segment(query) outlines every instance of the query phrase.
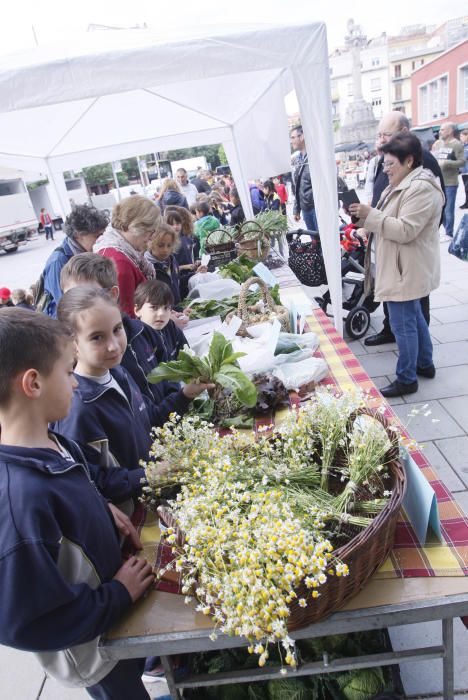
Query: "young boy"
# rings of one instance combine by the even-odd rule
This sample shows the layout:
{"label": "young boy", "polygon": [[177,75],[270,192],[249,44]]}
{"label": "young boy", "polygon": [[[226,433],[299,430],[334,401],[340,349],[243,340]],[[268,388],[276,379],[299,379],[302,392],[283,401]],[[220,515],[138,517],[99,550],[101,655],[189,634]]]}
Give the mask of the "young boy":
{"label": "young boy", "polygon": [[101,700],[149,700],[141,680],[141,661],[130,660],[117,663],[104,660],[98,650],[99,637],[117,622],[134,601],[140,598],[153,581],[151,566],[145,560],[132,556],[123,564],[116,530],[130,536],[134,546],[141,548],[137,534],[126,517],[113,506],[109,506],[92,481],[88,466],[77,444],[51,432],[48,425],[65,417],[70,407],[76,382],[74,375],[74,347],[69,333],[59,322],[44,315],[14,308],[0,311],[0,505],[2,516],[0,535],[0,583],[2,594],[0,610],[0,643],[35,652],[48,674],[68,685],[85,687],[91,697]]}
{"label": "young boy", "polygon": [[204,200],[195,202],[195,211],[196,219],[194,232],[200,243],[200,254],[205,254],[205,247],[206,239],[210,232],[220,228],[220,223],[218,219],[211,214],[211,208],[209,202]]}
{"label": "young boy", "polygon": [[[160,333],[138,319],[132,319],[123,313],[123,322],[128,344],[121,363],[134,379],[140,390],[145,396],[158,403],[162,410],[166,410],[168,417],[171,412],[177,412],[180,416],[187,412],[190,403],[190,399],[178,384],[166,382],[154,384],[148,382],[147,375],[161,362],[169,359]],[[116,269],[112,260],[93,253],[83,253],[73,257],[62,270],[61,277],[61,286],[64,293],[74,287],[81,285],[89,285],[98,286],[109,291],[117,300],[119,292]]]}
{"label": "young boy", "polygon": [[188,343],[183,333],[171,319],[171,311],[174,300],[172,292],[168,285],[158,280],[150,280],[139,285],[135,291],[134,300],[136,317],[156,331],[160,339],[163,351],[160,361],[170,361],[176,359],[180,350]]}

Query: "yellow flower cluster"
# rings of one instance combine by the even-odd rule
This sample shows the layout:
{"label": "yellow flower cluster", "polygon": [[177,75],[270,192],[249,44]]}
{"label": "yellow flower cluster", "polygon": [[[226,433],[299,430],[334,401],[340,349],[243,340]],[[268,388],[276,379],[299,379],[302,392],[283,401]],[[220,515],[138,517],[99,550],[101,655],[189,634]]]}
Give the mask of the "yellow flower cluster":
{"label": "yellow flower cluster", "polygon": [[288,636],[287,626],[290,605],[297,597],[295,590],[304,579],[311,595],[300,599],[299,605],[304,608],[320,595],[318,589],[327,579],[326,573],[331,564],[332,546],[320,533],[323,524],[319,522],[317,530],[305,529],[285,501],[280,488],[257,489],[251,480],[238,481],[239,465],[225,453],[226,444],[221,441],[211,446],[207,454],[197,462],[198,479],[185,484],[172,506],[173,513],[186,539],[183,548],[176,546],[176,532],[168,531],[167,539],[179,556],[177,567],[183,570],[183,593],[189,593],[194,587],[200,603],[197,609],[204,614],[213,614],[217,629],[226,634],[246,637],[251,643],[250,650],[259,655],[259,665],[264,665],[268,657],[268,644],[281,642],[285,652],[284,661],[291,666],[297,665],[293,640]]}

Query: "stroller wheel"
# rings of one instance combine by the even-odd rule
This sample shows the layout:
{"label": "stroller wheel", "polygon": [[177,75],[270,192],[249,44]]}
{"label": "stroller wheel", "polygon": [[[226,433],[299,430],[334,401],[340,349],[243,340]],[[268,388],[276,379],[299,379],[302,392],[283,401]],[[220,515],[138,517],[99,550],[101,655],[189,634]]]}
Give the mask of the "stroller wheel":
{"label": "stroller wheel", "polygon": [[370,315],[368,310],[363,306],[358,306],[351,310],[345,320],[345,328],[349,336],[354,339],[358,339],[362,337],[367,333],[370,323]]}

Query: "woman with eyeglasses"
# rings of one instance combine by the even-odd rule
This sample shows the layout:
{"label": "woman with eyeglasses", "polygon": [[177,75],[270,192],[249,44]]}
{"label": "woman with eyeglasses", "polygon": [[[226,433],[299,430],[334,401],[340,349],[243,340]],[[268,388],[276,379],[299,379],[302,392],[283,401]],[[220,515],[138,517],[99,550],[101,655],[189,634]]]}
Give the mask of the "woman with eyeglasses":
{"label": "woman with eyeglasses", "polygon": [[113,259],[117,269],[119,292],[119,304],[122,311],[135,319],[134,306],[134,292],[139,284],[155,277],[155,271],[153,265],[145,259],[144,253],[147,249],[148,242],[154,233],[161,217],[160,209],[155,203],[143,196],[134,195],[124,199],[114,207],[110,224],[103,235],[99,239],[94,247],[94,252],[106,257]]}
{"label": "woman with eyeglasses", "polygon": [[383,165],[388,176],[389,186],[384,190],[376,208],[363,204],[352,204],[349,208],[351,214],[359,218],[358,224],[371,232],[366,253],[366,289],[369,294],[374,280],[374,296],[377,301],[387,302],[390,318],[390,324],[398,346],[399,354],[396,370],[396,380],[379,391],[386,397],[394,397],[418,391],[417,375],[429,378],[436,376],[432,356],[433,350],[428,326],[422,314],[420,300],[440,285],[439,226],[444,197],[439,181],[431,172],[422,167],[422,149],[419,139],[412,133],[399,133],[380,147],[384,157]]}

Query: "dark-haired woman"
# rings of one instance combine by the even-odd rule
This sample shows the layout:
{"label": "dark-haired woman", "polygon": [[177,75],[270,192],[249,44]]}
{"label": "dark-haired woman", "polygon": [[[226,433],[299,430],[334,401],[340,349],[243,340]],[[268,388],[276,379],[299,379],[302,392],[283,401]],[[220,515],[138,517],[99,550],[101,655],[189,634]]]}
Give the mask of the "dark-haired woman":
{"label": "dark-haired woman", "polygon": [[93,207],[86,205],[79,205],[74,207],[72,211],[65,220],[64,229],[66,240],[52,252],[45,265],[44,272],[44,286],[45,300],[42,300],[41,311],[55,318],[57,305],[62,295],[60,284],[60,274],[62,269],[71,257],[79,253],[92,252],[94,244],[108,226],[108,218],[104,213]]}
{"label": "dark-haired woman", "polygon": [[396,370],[396,380],[380,391],[386,397],[393,397],[416,392],[418,388],[417,375],[431,378],[436,375],[432,354],[433,350],[428,326],[422,314],[420,300],[438,287],[440,282],[439,225],[444,197],[439,181],[432,173],[422,167],[422,148],[418,138],[413,133],[397,134],[381,148],[384,155],[384,167],[388,175],[389,185],[383,192],[376,209],[364,204],[352,204],[349,208],[351,214],[359,218],[359,224],[371,232],[366,257],[366,289],[370,291],[373,265],[375,260],[375,299],[388,304],[391,327],[398,345],[399,355]]}

